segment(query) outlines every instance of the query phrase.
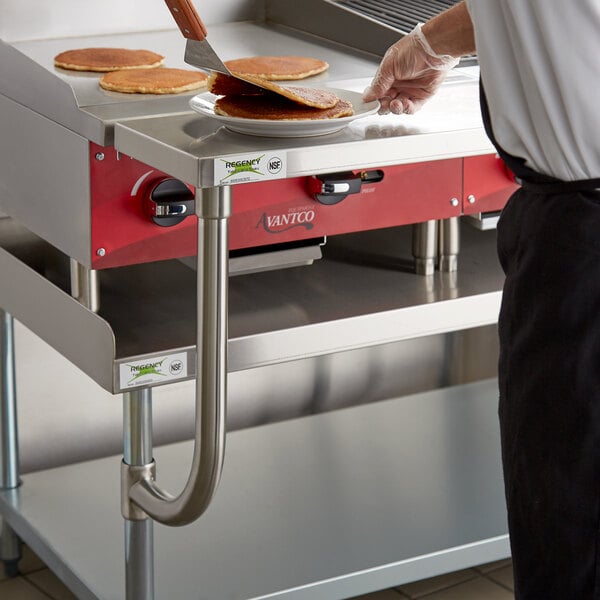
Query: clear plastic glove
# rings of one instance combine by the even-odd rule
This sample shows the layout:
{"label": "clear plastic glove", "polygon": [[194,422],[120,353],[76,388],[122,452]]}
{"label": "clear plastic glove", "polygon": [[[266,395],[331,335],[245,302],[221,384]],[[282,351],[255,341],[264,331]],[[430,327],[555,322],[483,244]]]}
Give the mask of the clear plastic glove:
{"label": "clear plastic glove", "polygon": [[389,48],[385,54],[371,84],[363,93],[363,101],[368,102],[379,99],[381,106],[379,114],[391,112],[395,114],[414,114],[435,93],[445,78],[449,70],[458,64],[459,59],[448,55],[440,55],[434,52],[421,30],[421,24],[418,24],[412,31]]}

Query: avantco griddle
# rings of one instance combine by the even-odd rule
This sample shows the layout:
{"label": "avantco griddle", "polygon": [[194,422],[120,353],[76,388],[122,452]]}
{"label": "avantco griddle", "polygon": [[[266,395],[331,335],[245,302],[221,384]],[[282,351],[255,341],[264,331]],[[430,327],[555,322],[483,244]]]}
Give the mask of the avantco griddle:
{"label": "avantco griddle", "polygon": [[[411,312],[410,323],[390,320],[396,314],[393,301],[398,302],[399,289],[388,298],[389,286],[374,280],[352,303],[337,304],[333,313],[318,287],[332,282],[331,273],[319,274],[311,287],[315,304],[282,313],[280,323],[267,314],[261,323],[234,322],[233,345],[227,328],[230,250],[258,249],[256,255],[288,251],[283,243],[302,248],[315,239],[414,223],[419,232],[439,222],[447,244],[461,215],[499,210],[514,184],[495,155],[478,119],[477,72],[456,70],[440,94],[417,118],[371,116],[327,137],[267,138],[233,133],[213,120],[193,113],[187,105],[192,93],[166,99],[107,94],[97,87],[97,76],[63,73],[53,67],[52,57],[66,48],[101,45],[147,47],[165,54],[169,66],[181,66],[183,40],[175,29],[29,38],[0,43],[0,112],[6,133],[0,142],[0,209],[9,216],[0,267],[14,285],[2,287],[0,303],[104,387],[125,397],[126,457],[123,468],[123,514],[126,516],[128,597],[148,597],[154,584],[146,550],[152,546],[149,514],[162,523],[185,524],[204,510],[214,492],[223,460],[226,372],[494,321],[498,298],[497,272],[490,268],[474,287],[479,291],[474,302],[468,283],[432,292],[430,275],[396,306],[427,306],[426,310]],[[255,19],[229,20],[217,10],[212,21],[205,16],[213,43],[223,57],[280,53],[316,55],[331,63],[329,71],[312,83],[361,92],[374,73],[382,46],[399,33],[334,2],[319,2],[317,11],[303,10],[297,2],[257,7]],[[154,487],[151,436],[148,427],[151,387],[197,376],[198,425],[190,483],[174,501]],[[76,565],[50,542],[48,525],[37,521],[36,508],[27,518],[22,511],[30,509],[15,487],[3,485],[2,511],[13,528],[57,570],[80,597],[94,597],[96,588]],[[220,183],[216,168],[221,161],[238,162],[271,153],[281,159],[282,169],[261,181]],[[259,578],[253,597],[309,597],[321,576],[310,569],[283,581]],[[360,569],[353,557],[321,588],[328,598],[388,585],[386,578],[356,578]],[[196,218],[161,224],[146,209],[157,190],[180,201],[186,188],[194,199]],[[506,551],[506,536],[495,520],[485,542],[476,544],[489,560]],[[415,253],[428,274],[438,252],[427,234]],[[343,198],[317,198],[359,179],[359,189]],[[66,0],[52,5],[53,16],[59,21],[69,20],[72,7]],[[446,272],[455,272],[455,251],[444,254]],[[196,275],[178,259],[197,255]],[[458,550],[451,555],[472,561],[470,550]],[[195,279],[198,301],[189,303]],[[291,220],[311,227],[294,227],[285,233]],[[249,280],[241,279],[235,294],[242,292]],[[310,18],[296,20],[298,9]],[[4,380],[10,379],[10,368],[4,370]],[[261,273],[253,281],[266,283]]]}

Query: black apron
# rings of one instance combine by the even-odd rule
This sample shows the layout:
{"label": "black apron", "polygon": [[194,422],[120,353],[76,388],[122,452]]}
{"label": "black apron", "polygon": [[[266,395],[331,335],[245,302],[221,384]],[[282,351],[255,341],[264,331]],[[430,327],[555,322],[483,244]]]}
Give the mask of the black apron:
{"label": "black apron", "polygon": [[515,600],[600,600],[600,179],[565,182],[533,172],[518,158],[509,155],[494,141],[485,96],[482,89],[482,112],[489,137],[522,185],[509,200],[498,223],[498,255],[506,276],[499,320],[500,353],[499,364],[499,411],[504,475],[515,586]]}

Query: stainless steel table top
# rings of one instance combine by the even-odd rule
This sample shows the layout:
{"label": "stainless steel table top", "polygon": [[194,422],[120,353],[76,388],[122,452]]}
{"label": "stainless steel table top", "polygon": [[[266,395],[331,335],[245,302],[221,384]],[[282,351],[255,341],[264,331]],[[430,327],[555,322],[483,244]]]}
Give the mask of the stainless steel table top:
{"label": "stainless steel table top", "polygon": [[[117,124],[115,130],[115,147],[123,153],[169,173],[197,187],[206,187],[219,184],[215,172],[215,163],[227,157],[272,152],[285,159],[285,166],[276,177],[281,178],[444,159],[493,153],[494,149],[483,129],[480,111],[477,68],[469,67],[453,72],[437,94],[416,115],[371,115],[352,122],[341,131],[315,137],[274,138],[240,134],[230,131],[219,121],[194,113],[171,116],[128,120]],[[361,93],[371,81],[370,77],[326,81],[328,86]]]}
{"label": "stainless steel table top", "polygon": [[[168,96],[129,94],[105,91],[97,85],[100,74],[82,73],[60,69],[54,66],[54,56],[64,50],[88,47],[109,47],[142,48],[157,52],[166,56],[165,67],[193,68],[183,62],[185,41],[178,29],[140,33],[27,41],[11,44],[0,42],[0,63],[3,75],[0,85],[0,93],[60,123],[79,134],[101,144],[111,141],[112,127],[115,121],[137,117],[168,115],[189,112],[188,101],[194,92]],[[212,25],[210,29],[210,43],[225,60],[244,56],[281,54],[313,56],[326,60],[330,65],[329,71],[310,80],[310,85],[323,85],[334,79],[372,76],[377,66],[378,58],[285,28],[261,23],[239,22]]]}

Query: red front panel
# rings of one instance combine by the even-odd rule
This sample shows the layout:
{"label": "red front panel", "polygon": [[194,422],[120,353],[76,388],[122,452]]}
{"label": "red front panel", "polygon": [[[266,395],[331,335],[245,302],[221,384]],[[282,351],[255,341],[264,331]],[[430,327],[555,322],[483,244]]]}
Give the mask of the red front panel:
{"label": "red front panel", "polygon": [[518,187],[514,181],[514,177],[500,158],[494,154],[464,158],[464,176],[463,209],[464,214],[483,213],[497,211],[502,209],[510,196]]}
{"label": "red front panel", "polygon": [[[332,205],[321,204],[314,197],[309,176],[233,186],[233,214],[230,220],[230,247],[234,249],[262,246],[363,230],[373,229],[459,215],[461,207],[451,200],[462,196],[462,159],[447,160],[382,168],[376,172],[382,180],[374,182],[363,182],[359,193],[349,195],[339,203]],[[168,175],[124,155],[118,155],[113,148],[90,144],[92,231],[92,267],[101,269],[192,255],[196,254],[196,220],[193,216],[172,227],[162,227],[154,223],[144,212],[144,200],[149,190]]]}
{"label": "red front panel", "polygon": [[230,223],[231,247],[238,248],[268,245],[310,238],[374,229],[418,222],[433,219],[442,219],[459,215],[462,184],[462,159],[447,160],[390,167],[379,169],[370,169],[369,173],[379,173],[383,175],[381,181],[363,184],[359,193],[349,195],[337,204],[327,205],[319,203],[310,192],[310,178],[304,177],[233,186],[233,199],[234,213]]}
{"label": "red front panel", "polygon": [[192,216],[174,227],[159,227],[143,211],[143,198],[149,187],[168,175],[124,155],[118,155],[113,147],[102,147],[90,143],[91,209],[92,268],[101,269],[179,257],[193,254],[196,242],[196,223]]}

